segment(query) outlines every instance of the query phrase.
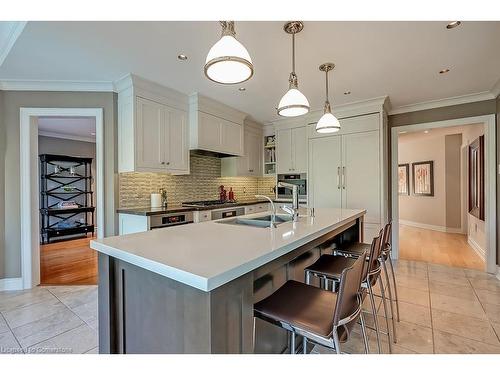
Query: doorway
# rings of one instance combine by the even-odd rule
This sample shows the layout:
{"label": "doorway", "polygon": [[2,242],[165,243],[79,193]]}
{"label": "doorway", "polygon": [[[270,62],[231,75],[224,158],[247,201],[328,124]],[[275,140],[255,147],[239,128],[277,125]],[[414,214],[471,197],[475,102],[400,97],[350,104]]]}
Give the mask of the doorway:
{"label": "doorway", "polygon": [[[21,256],[23,288],[30,288],[42,282],[52,284],[84,284],[96,282],[97,272],[95,255],[88,245],[92,230],[87,234],[78,229],[85,228],[92,229],[98,238],[102,238],[104,233],[103,122],[103,111],[99,108],[21,108],[20,119],[20,135],[21,147],[20,151],[21,189]],[[85,156],[82,147],[84,141],[92,141],[95,154],[94,158]],[[42,170],[42,157],[50,161]],[[88,160],[88,165],[83,169],[80,160]],[[43,179],[43,175],[50,177],[50,183]],[[48,192],[51,199],[43,199]],[[73,212],[65,211],[65,204]],[[48,210],[53,217],[44,215]],[[88,180],[88,187],[85,186],[84,180]],[[39,155],[51,155],[46,158]],[[46,236],[48,228],[50,235]]]}
{"label": "doorway", "polygon": [[[391,129],[392,169],[392,214],[394,226],[393,237],[393,246],[395,254],[401,259],[415,260],[457,267],[485,270],[495,274],[496,235],[495,144],[495,122],[494,115],[469,118],[403,126]],[[480,220],[469,213],[468,194],[468,177],[469,173],[468,160],[469,145],[481,136],[484,136],[484,217]]]}

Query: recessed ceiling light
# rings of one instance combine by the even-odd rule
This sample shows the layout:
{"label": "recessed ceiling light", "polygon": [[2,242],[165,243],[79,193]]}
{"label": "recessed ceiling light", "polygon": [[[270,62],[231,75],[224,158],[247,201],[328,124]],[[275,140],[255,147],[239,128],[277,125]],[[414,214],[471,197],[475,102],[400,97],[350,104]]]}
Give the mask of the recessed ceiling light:
{"label": "recessed ceiling light", "polygon": [[346,91],[345,90],[344,95],[350,95],[351,93],[351,91]]}
{"label": "recessed ceiling light", "polygon": [[429,133],[429,130],[425,130],[424,133],[427,134]]}
{"label": "recessed ceiling light", "polygon": [[184,61],[188,59],[187,55],[183,54],[179,54],[177,57],[179,60]]}
{"label": "recessed ceiling light", "polygon": [[451,70],[448,68],[444,69],[443,69],[439,71],[439,74],[444,74],[449,72]]}
{"label": "recessed ceiling light", "polygon": [[241,87],[237,89],[242,92],[246,90],[246,88],[245,87]]}
{"label": "recessed ceiling light", "polygon": [[446,27],[448,29],[452,29],[459,26],[461,23],[461,21],[453,21],[449,23],[448,23]]}

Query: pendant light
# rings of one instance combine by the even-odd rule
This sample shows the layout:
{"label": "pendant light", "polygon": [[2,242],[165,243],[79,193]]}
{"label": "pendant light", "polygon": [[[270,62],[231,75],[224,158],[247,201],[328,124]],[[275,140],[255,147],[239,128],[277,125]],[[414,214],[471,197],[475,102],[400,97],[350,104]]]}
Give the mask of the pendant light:
{"label": "pendant light", "polygon": [[335,65],[332,63],[327,63],[320,65],[319,70],[325,72],[326,78],[326,97],[324,107],[324,113],[316,125],[316,131],[319,133],[331,133],[336,132],[340,130],[340,124],[338,120],[331,112],[331,108],[329,100],[328,72],[334,69]]}
{"label": "pendant light", "polygon": [[235,37],[234,21],[220,21],[222,32],[221,38],[210,50],[207,56],[204,71],[207,78],[215,82],[223,84],[237,84],[248,80],[253,76],[254,70],[251,58],[247,50]]}
{"label": "pendant light", "polygon": [[295,70],[295,34],[299,33],[303,28],[303,23],[299,21],[292,21],[284,24],[284,31],[287,33],[292,35],[292,71],[289,77],[289,89],[281,99],[277,109],[278,115],[286,117],[293,117],[302,115],[308,113],[310,107],[307,98],[298,90],[298,82]]}

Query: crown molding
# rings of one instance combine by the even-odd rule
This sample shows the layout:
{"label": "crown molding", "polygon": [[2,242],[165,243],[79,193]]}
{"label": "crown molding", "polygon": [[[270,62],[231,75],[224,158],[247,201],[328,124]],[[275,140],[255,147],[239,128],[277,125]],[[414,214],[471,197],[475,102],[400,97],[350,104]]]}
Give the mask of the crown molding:
{"label": "crown molding", "polygon": [[88,137],[73,135],[64,134],[53,132],[42,131],[38,131],[38,135],[53,138],[71,140],[85,142],[92,143],[96,143],[96,141],[95,137]]}
{"label": "crown molding", "polygon": [[0,80],[0,89],[8,91],[46,91],[89,92],[114,92],[114,87],[113,82],[103,81],[62,81],[53,80],[55,81],[46,80]]}
{"label": "crown molding", "polygon": [[401,114],[402,113],[413,112],[437,108],[463,104],[482,101],[487,100],[495,99],[497,97],[490,91],[485,91],[483,92],[477,93],[454,97],[436,100],[429,101],[408,105],[402,106],[389,110],[389,115]]}
{"label": "crown molding", "polygon": [[22,21],[8,21],[0,23],[0,67],[7,57],[18,38],[21,34],[25,27],[28,22]]}
{"label": "crown molding", "polygon": [[497,98],[500,94],[500,78],[495,84],[490,91],[495,98]]}

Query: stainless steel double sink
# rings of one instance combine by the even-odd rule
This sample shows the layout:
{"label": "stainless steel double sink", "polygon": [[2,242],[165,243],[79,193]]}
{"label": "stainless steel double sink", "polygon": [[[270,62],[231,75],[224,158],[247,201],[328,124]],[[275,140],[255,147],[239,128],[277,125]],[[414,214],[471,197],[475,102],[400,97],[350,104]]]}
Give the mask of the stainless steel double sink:
{"label": "stainless steel double sink", "polygon": [[[237,217],[229,219],[217,221],[217,223],[223,224],[251,226],[255,227],[266,228],[271,227],[272,215],[266,215],[264,216],[255,217],[249,218]],[[276,225],[279,225],[288,222],[292,221],[291,215],[275,215],[275,219],[274,221]]]}

